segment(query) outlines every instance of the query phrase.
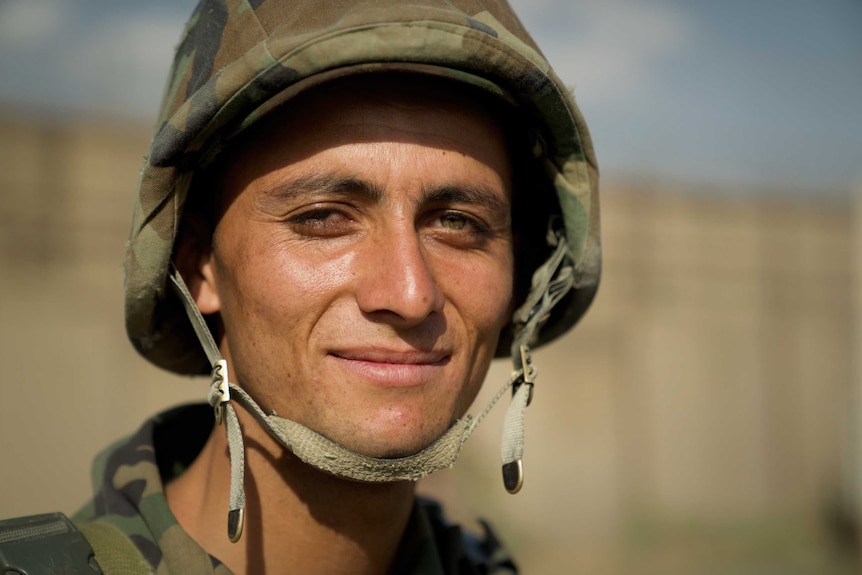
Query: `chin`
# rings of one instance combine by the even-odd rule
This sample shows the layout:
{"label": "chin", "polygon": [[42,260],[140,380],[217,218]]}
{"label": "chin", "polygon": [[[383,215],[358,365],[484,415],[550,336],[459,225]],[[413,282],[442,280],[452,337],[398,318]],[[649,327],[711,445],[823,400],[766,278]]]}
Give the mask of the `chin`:
{"label": "chin", "polygon": [[300,422],[347,449],[368,457],[393,459],[413,455],[423,450],[448,431],[457,418],[456,409],[450,404],[441,402],[435,403],[407,400],[386,401],[356,409],[353,414],[340,420],[332,417],[333,413],[344,413],[347,409],[331,409],[324,420]]}
{"label": "chin", "polygon": [[346,442],[339,442],[345,447],[363,455],[376,458],[394,459],[413,455],[421,451],[430,445],[448,430],[448,426],[441,429],[432,431],[427,429],[411,431],[402,428],[383,430],[368,430],[360,434],[354,434]]}

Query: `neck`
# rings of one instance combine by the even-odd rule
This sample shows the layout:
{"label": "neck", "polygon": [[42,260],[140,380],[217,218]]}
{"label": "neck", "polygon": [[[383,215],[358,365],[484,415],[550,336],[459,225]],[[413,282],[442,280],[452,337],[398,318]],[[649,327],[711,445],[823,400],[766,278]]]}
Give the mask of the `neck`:
{"label": "neck", "polygon": [[305,464],[284,449],[243,410],[237,409],[245,438],[246,456],[246,496],[245,527],[239,543],[230,543],[227,534],[227,520],[230,472],[225,429],[220,426],[215,427],[200,455],[184,474],[166,486],[166,495],[170,508],[185,531],[210,554],[218,558],[237,575],[275,573],[290,564],[292,572],[315,574],[385,574],[393,560],[413,505],[414,483],[404,482],[375,484],[347,481],[321,472]]}

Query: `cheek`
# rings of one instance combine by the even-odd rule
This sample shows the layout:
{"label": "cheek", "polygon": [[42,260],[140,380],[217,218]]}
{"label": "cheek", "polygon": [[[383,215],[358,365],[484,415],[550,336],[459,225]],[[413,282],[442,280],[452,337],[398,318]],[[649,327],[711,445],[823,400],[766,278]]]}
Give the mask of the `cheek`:
{"label": "cheek", "polygon": [[500,255],[499,259],[490,260],[483,266],[475,266],[469,269],[463,270],[459,281],[460,285],[459,289],[463,295],[464,301],[469,303],[464,309],[477,331],[492,331],[496,337],[511,315],[513,300],[513,265],[511,256],[505,257]]}
{"label": "cheek", "polygon": [[465,384],[455,404],[455,417],[463,417],[479,393],[494,355],[501,330],[510,319],[513,307],[513,273],[512,260],[509,258],[482,276],[484,281],[462,282],[464,286],[461,309],[461,317],[465,325],[465,335],[470,342],[471,349],[467,357],[468,363],[465,376]]}
{"label": "cheek", "polygon": [[271,240],[265,242],[237,242],[222,266],[220,288],[225,294],[222,312],[226,321],[236,320],[259,327],[263,324],[280,324],[272,334],[277,336],[314,323],[343,291],[353,277],[354,254],[325,254],[311,246],[298,246]]}

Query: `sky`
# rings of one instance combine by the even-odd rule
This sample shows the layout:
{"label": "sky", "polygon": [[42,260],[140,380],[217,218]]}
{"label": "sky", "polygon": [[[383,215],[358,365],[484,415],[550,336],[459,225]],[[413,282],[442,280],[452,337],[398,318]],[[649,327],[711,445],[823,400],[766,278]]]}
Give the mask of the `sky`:
{"label": "sky", "polygon": [[[573,88],[594,140],[603,177],[673,179],[724,194],[745,193],[782,194],[841,199],[862,188],[862,0],[510,0],[560,77]],[[156,0],[106,3],[102,0],[0,0],[0,106],[61,115],[85,115],[153,122],[175,45],[195,2],[188,0]]]}

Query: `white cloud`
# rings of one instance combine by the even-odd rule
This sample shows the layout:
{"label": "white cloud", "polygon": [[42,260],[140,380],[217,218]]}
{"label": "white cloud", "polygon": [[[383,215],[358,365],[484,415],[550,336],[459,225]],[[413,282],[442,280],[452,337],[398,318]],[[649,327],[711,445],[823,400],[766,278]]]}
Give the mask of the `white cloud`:
{"label": "white cloud", "polygon": [[0,0],[0,79],[0,103],[43,109],[59,109],[74,112],[131,116],[152,120],[155,116],[174,50],[186,19],[192,8],[192,0],[173,0],[140,9],[128,4],[105,5],[101,0]]}
{"label": "white cloud", "polygon": [[177,45],[184,22],[171,13],[160,14],[156,13],[143,17],[132,15],[124,18],[118,17],[106,20],[90,33],[87,39],[72,46],[63,58],[64,70],[71,82],[74,78],[84,86],[91,105],[95,104],[101,110],[154,118],[176,44]]}
{"label": "white cloud", "polygon": [[[184,21],[175,6],[140,11],[115,8],[95,18],[99,6],[68,0],[0,0],[0,46],[7,55],[0,55],[0,71],[6,68],[6,75],[42,88],[39,99],[62,99],[80,109],[127,113],[153,118],[167,74],[167,70]],[[600,114],[612,107],[648,106],[645,99],[661,91],[661,81],[655,72],[675,53],[685,49],[692,38],[691,25],[684,14],[657,0],[645,3],[641,0],[513,0],[513,5],[564,81],[578,87],[578,98],[582,106]],[[22,88],[0,87],[0,96],[6,94],[20,100]]]}
{"label": "white cloud", "polygon": [[513,0],[513,4],[524,22],[562,79],[571,84],[584,87],[578,98],[596,102],[618,101],[629,98],[633,94],[643,94],[656,88],[656,70],[670,57],[687,46],[693,40],[692,24],[681,11],[659,2],[644,2],[640,0]]}
{"label": "white cloud", "polygon": [[7,0],[0,3],[0,46],[5,50],[23,49],[39,44],[62,28],[68,6],[59,0]]}

